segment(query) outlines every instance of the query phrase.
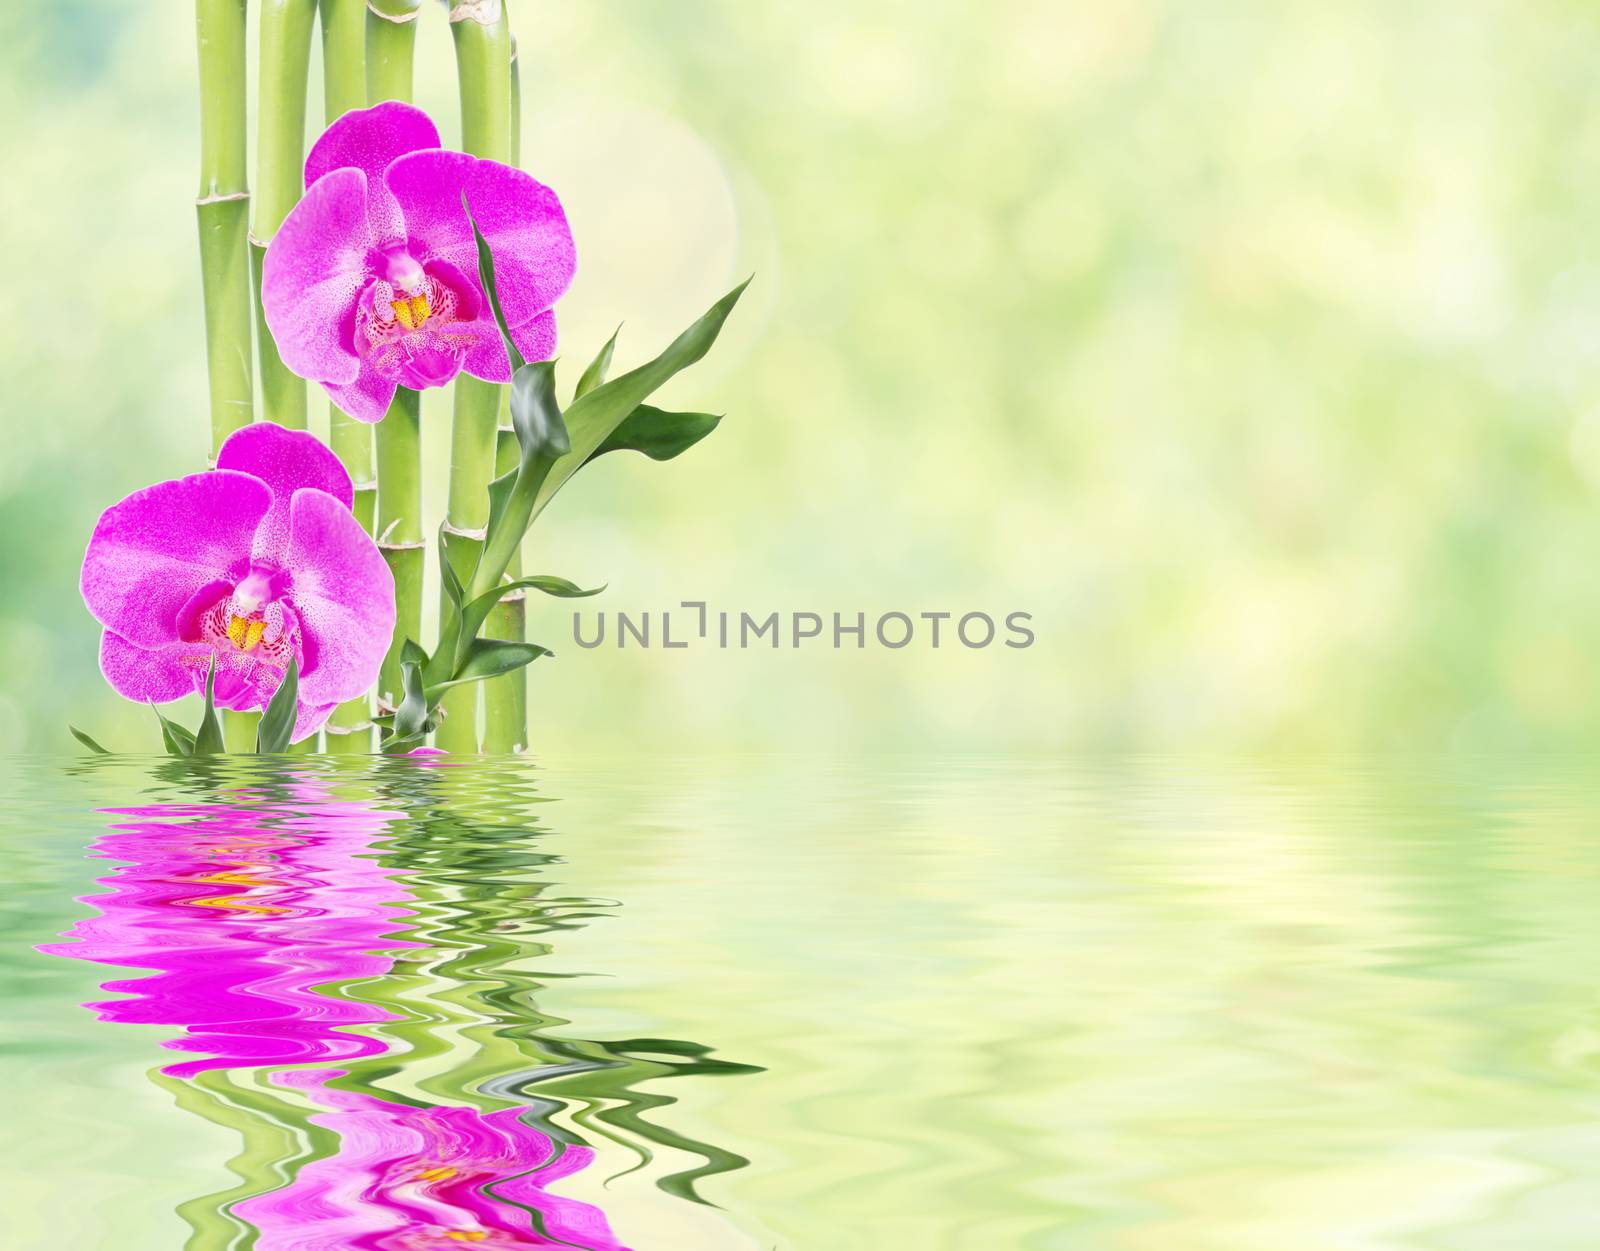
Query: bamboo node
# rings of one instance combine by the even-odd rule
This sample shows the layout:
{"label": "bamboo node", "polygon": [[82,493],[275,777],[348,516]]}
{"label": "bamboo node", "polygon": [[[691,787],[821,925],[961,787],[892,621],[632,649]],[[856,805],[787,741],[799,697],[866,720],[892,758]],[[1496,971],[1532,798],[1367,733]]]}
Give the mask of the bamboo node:
{"label": "bamboo node", "polygon": [[216,193],[196,198],[195,202],[197,206],[227,202],[248,201],[251,195],[248,191],[226,193]]}
{"label": "bamboo node", "polygon": [[368,0],[367,8],[369,13],[386,21],[397,24],[402,24],[414,21],[421,9],[414,9],[403,14],[395,15],[385,12],[372,0]]}
{"label": "bamboo node", "polygon": [[501,20],[502,12],[502,0],[454,0],[449,11],[449,21],[453,23],[470,20],[485,26],[493,25]]}
{"label": "bamboo node", "polygon": [[442,528],[448,534],[467,539],[484,540],[487,536],[487,527],[459,527],[454,525],[447,520],[443,524]]}
{"label": "bamboo node", "polygon": [[329,724],[324,726],[324,733],[338,735],[344,735],[360,733],[368,733],[375,724],[369,720],[353,726],[336,726]]}

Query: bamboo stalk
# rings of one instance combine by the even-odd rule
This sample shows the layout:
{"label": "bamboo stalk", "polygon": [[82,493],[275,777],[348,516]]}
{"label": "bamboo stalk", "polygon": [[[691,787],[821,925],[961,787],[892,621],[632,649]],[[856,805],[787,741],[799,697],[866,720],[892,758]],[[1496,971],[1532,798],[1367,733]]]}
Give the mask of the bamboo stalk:
{"label": "bamboo stalk", "polygon": [[[348,111],[365,106],[367,94],[366,47],[367,14],[365,0],[320,0],[320,19],[323,53],[324,123],[331,123]],[[376,503],[376,479],[373,428],[348,416],[329,403],[330,445],[349,473],[354,487],[353,513],[369,535],[373,531]],[[372,730],[370,696],[365,694],[336,707],[324,730],[328,752],[336,754],[364,754],[372,751]]]}
{"label": "bamboo stalk", "polygon": [[397,706],[401,697],[400,648],[407,638],[420,642],[422,588],[424,572],[424,546],[421,516],[420,393],[401,387],[376,433],[378,484],[376,526],[377,543],[395,579],[396,622],[394,635],[382,666],[379,682],[380,705],[391,709]]}
{"label": "bamboo stalk", "polygon": [[422,0],[367,0],[367,67],[368,103],[373,104],[388,100],[412,101],[413,92],[413,68],[416,21]]}
{"label": "bamboo stalk", "polygon": [[[378,486],[374,527],[378,544],[395,579],[396,627],[380,673],[378,693],[380,708],[394,709],[401,699],[400,649],[407,638],[421,642],[421,606],[425,566],[421,498],[420,394],[400,387],[384,419],[375,428]],[[392,99],[409,102],[412,96],[415,31],[421,0],[367,0],[367,101],[373,104]]]}
{"label": "bamboo stalk", "polygon": [[[484,711],[484,752],[491,754],[507,754],[524,751],[528,744],[527,721],[528,671],[525,667],[485,682],[482,696]],[[526,641],[526,593],[519,590],[506,595],[491,611],[485,623],[484,634],[490,638],[513,641]],[[500,476],[515,469],[520,461],[520,451],[510,419],[509,390],[503,392],[498,421],[495,473]],[[511,39],[511,163],[521,163],[521,76],[515,35]],[[513,580],[522,573],[520,548],[506,572]]]}
{"label": "bamboo stalk", "polygon": [[[527,746],[527,667],[483,682],[484,728],[484,752],[491,754],[507,754],[524,751]],[[495,639],[521,641],[526,639],[526,595],[520,590],[509,593],[492,609],[485,622],[484,636]],[[509,425],[509,407],[507,403],[503,408],[502,425],[499,431],[496,464],[497,473],[511,472],[518,465],[520,454],[514,431]],[[508,565],[507,575],[514,579],[521,574],[520,550]]]}
{"label": "bamboo stalk", "polygon": [[[471,154],[500,161],[511,160],[511,68],[510,35],[503,4],[490,0],[450,0],[450,19],[456,55],[462,116],[462,148]],[[470,581],[481,553],[488,516],[487,486],[494,474],[501,387],[462,374],[455,381],[449,492],[445,528],[445,552],[464,584]],[[471,753],[479,750],[477,719],[480,684],[474,683],[448,690],[441,705],[444,716],[435,737],[439,746],[453,753]]]}
{"label": "bamboo stalk", "polygon": [[262,265],[268,243],[302,194],[307,94],[311,37],[318,0],[261,0],[256,219],[251,234],[252,269],[256,300],[257,332],[264,418],[298,430],[307,426],[306,383],[284,367],[260,306]]}
{"label": "bamboo stalk", "polygon": [[247,177],[246,102],[246,0],[196,0],[196,17],[201,113],[201,164],[197,208],[211,414],[211,448],[213,458],[228,435],[253,421],[253,386],[250,270],[248,254],[249,195]]}

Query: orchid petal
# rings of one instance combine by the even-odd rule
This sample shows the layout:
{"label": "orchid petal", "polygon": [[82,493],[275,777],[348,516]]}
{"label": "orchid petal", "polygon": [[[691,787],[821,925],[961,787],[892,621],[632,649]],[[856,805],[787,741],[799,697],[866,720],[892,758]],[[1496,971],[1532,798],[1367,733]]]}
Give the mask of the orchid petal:
{"label": "orchid petal", "polygon": [[[510,363],[498,328],[492,321],[485,324],[492,334],[486,334],[467,352],[462,368],[470,375],[485,381],[504,383],[510,380]],[[557,341],[555,313],[548,311],[512,329],[511,336],[526,361],[545,361],[553,356]]]}
{"label": "orchid petal", "polygon": [[290,741],[296,743],[319,732],[330,717],[337,704],[310,705],[301,700],[297,707],[296,723]]}
{"label": "orchid petal", "polygon": [[398,101],[388,101],[366,109],[352,110],[330,124],[312,148],[306,159],[305,180],[307,188],[336,169],[356,168],[365,174],[368,192],[366,208],[374,239],[379,245],[404,240],[405,220],[398,203],[381,179],[384,169],[397,157],[416,150],[440,147],[440,137],[432,120],[420,109]]}
{"label": "orchid petal", "polygon": [[290,532],[286,563],[295,580],[290,594],[300,625],[306,662],[300,680],[300,702],[312,705],[341,702],[359,696],[375,683],[395,623],[394,580],[375,543],[340,501],[320,490],[301,489],[292,494]]}
{"label": "orchid petal", "polygon": [[136,647],[153,648],[178,641],[179,616],[199,590],[214,581],[237,582],[247,569],[253,536],[272,505],[271,489],[257,477],[229,470],[216,470],[146,487],[103,512],[90,539],[80,578],[80,590],[90,611],[101,624]]}
{"label": "orchid petal", "polygon": [[509,325],[517,327],[550,308],[569,286],[576,268],[575,244],[557,194],[521,170],[461,153],[434,149],[402,155],[388,166],[383,178],[404,211],[412,255],[447,261],[476,282],[478,251],[463,203],[463,195],[494,254],[497,291]]}
{"label": "orchid petal", "polygon": [[360,363],[359,372],[355,380],[345,385],[336,385],[326,382],[322,384],[330,399],[341,411],[354,419],[373,424],[383,420],[398,388],[398,379],[385,377],[372,367],[369,359],[363,358]]}
{"label": "orchid petal", "polygon": [[355,301],[370,278],[367,261],[374,240],[366,216],[368,185],[361,170],[341,167],[320,178],[290,212],[268,246],[263,264],[261,304],[282,362],[298,376],[329,384],[346,385],[356,380],[361,366],[352,342]]}
{"label": "orchid petal", "polygon": [[242,428],[227,438],[217,454],[216,468],[248,473],[264,481],[273,492],[273,505],[256,532],[252,553],[257,562],[281,565],[288,540],[290,500],[295,490],[307,486],[327,492],[349,508],[353,501],[353,487],[348,473],[338,459],[314,434],[286,429],[271,422],[261,422]]}
{"label": "orchid petal", "polygon": [[102,673],[113,690],[125,698],[139,702],[166,703],[194,693],[197,668],[202,675],[210,649],[192,644],[174,644],[153,648],[138,647],[108,629],[101,635],[100,664]]}

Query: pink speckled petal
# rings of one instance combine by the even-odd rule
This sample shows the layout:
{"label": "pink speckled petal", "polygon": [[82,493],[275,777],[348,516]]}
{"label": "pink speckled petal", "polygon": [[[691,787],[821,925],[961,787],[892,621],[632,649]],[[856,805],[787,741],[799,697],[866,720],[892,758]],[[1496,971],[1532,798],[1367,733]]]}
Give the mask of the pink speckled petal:
{"label": "pink speckled petal", "polygon": [[496,267],[496,286],[509,324],[517,327],[550,308],[569,286],[576,268],[575,245],[559,199],[554,192],[521,170],[458,152],[431,150],[401,156],[388,167],[383,177],[404,211],[411,252],[420,260],[443,259],[477,282],[476,246],[462,201],[463,193],[493,253]]}
{"label": "pink speckled petal", "polygon": [[354,497],[350,476],[336,456],[315,436],[305,431],[288,430],[271,422],[260,422],[236,431],[226,440],[217,454],[217,468],[249,473],[265,482],[273,492],[273,505],[254,536],[253,555],[256,561],[281,566],[288,541],[290,500],[295,490],[309,486],[326,492],[350,508]]}
{"label": "pink speckled petal", "polygon": [[367,179],[359,169],[336,169],[316,182],[289,214],[268,246],[263,264],[262,307],[283,363],[296,375],[319,382],[343,385],[356,381],[360,366],[353,344],[354,309],[358,295],[371,278],[366,261],[373,242],[366,215]]}
{"label": "pink speckled petal", "polygon": [[347,385],[322,384],[330,399],[341,411],[358,420],[375,424],[383,419],[394,397],[398,384],[394,378],[386,378],[373,369],[368,360],[362,358],[359,372],[355,380]]}
{"label": "pink speckled petal", "polygon": [[349,111],[331,124],[313,146],[306,160],[305,179],[307,187],[338,168],[357,168],[365,174],[368,190],[367,211],[375,242],[381,245],[405,239],[405,220],[397,202],[382,181],[383,170],[396,158],[411,151],[440,147],[440,137],[434,124],[424,111],[399,101],[388,101],[366,109]]}
{"label": "pink speckled petal", "polygon": [[347,507],[324,492],[302,488],[292,496],[289,549],[286,562],[294,582],[289,596],[299,617],[307,663],[300,680],[300,701],[313,705],[341,702],[361,694],[374,684],[395,623],[394,579],[373,540],[361,528]]}
{"label": "pink speckled petal", "polygon": [[[467,353],[463,368],[471,376],[492,382],[509,382],[509,362],[499,330],[492,322],[487,324],[485,333]],[[543,361],[552,358],[556,345],[556,323],[554,311],[548,311],[513,329],[511,336],[527,361]]]}
{"label": "pink speckled petal", "polygon": [[179,615],[201,589],[215,580],[236,583],[247,571],[253,536],[272,504],[272,490],[257,477],[233,471],[219,470],[154,485],[131,495],[102,513],[88,544],[79,584],[88,609],[102,625],[136,647],[153,648],[178,641]]}
{"label": "pink speckled petal", "polygon": [[337,706],[336,704],[312,705],[302,702],[298,704],[296,724],[291,736],[291,742],[299,742],[321,730]]}
{"label": "pink speckled petal", "polygon": [[195,673],[204,674],[210,649],[198,644],[176,643],[149,649],[137,647],[110,630],[103,632],[100,650],[101,671],[112,689],[127,699],[143,702],[167,703],[192,693],[196,690]]}

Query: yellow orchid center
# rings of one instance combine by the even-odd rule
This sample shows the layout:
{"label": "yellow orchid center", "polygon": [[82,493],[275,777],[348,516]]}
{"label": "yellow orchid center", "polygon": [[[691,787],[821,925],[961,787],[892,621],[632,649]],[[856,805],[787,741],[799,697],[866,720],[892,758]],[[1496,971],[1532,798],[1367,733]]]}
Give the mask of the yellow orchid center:
{"label": "yellow orchid center", "polygon": [[436,1166],[419,1172],[417,1175],[420,1180],[431,1181],[441,1181],[457,1175],[458,1170],[448,1166]]}
{"label": "yellow orchid center", "polygon": [[453,1230],[445,1233],[444,1237],[450,1240],[473,1243],[485,1241],[488,1235],[486,1231]]}
{"label": "yellow orchid center", "polygon": [[228,637],[240,651],[249,652],[260,642],[266,627],[266,622],[262,620],[249,620],[237,615],[231,615],[227,629]]}
{"label": "yellow orchid center", "polygon": [[401,297],[390,302],[397,321],[408,330],[418,329],[426,323],[432,311],[430,303],[426,295],[421,294],[411,297]]}

